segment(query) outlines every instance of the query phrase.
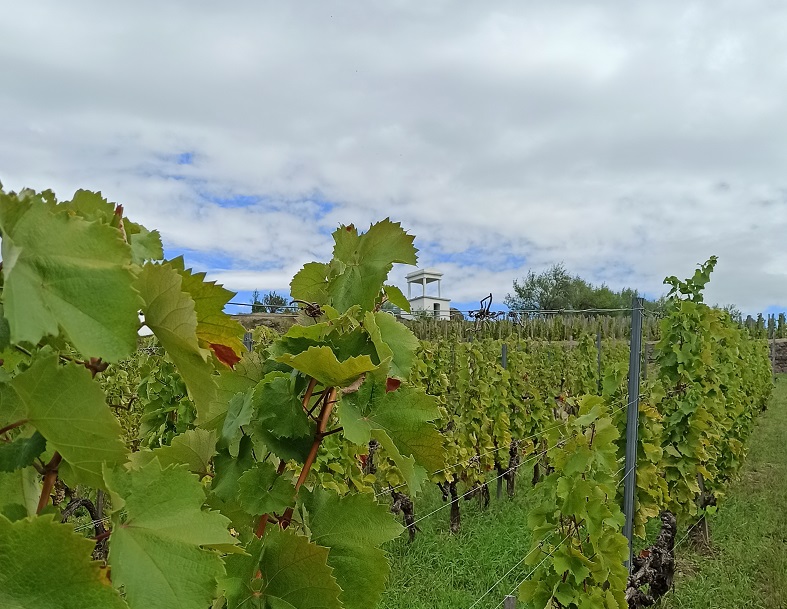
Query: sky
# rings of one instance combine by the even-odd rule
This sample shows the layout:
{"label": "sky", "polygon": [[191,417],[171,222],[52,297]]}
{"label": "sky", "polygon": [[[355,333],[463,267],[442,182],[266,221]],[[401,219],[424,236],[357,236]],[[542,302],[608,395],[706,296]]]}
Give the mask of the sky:
{"label": "sky", "polygon": [[[560,262],[587,280],[659,295],[665,275],[689,276],[697,264],[715,254],[720,258],[706,297],[709,302],[734,303],[745,312],[787,310],[787,70],[787,4],[773,0],[623,3],[609,0],[463,2],[400,0],[274,2],[237,0],[229,3],[177,0],[0,2],[0,180],[6,189],[51,188],[64,200],[80,187],[95,190],[124,205],[129,218],[161,231],[168,257],[183,254],[188,264],[235,290],[244,303],[253,289],[286,292],[290,278],[306,261],[330,259],[332,230],[342,223],[363,227],[389,216],[416,236],[420,265],[444,272],[443,291],[462,310],[491,293],[498,304],[511,289],[513,279]],[[407,267],[395,268],[392,279],[403,288]]]}

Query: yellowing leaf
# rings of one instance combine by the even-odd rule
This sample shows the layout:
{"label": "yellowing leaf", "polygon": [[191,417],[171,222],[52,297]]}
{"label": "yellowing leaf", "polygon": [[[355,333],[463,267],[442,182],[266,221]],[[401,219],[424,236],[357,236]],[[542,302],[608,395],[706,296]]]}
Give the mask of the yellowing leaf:
{"label": "yellowing leaf", "polygon": [[143,310],[146,325],[150,328],[159,340],[179,372],[197,409],[197,424],[206,424],[225,414],[227,405],[219,401],[217,381],[212,364],[208,360],[208,352],[199,347],[197,333],[198,324],[194,299],[184,291],[182,277],[174,267],[168,264],[156,265],[148,263],[143,267],[136,284],[144,302]]}
{"label": "yellowing leaf", "polygon": [[283,363],[312,377],[325,386],[336,386],[341,387],[349,385],[356,380],[361,374],[373,370],[376,366],[368,355],[352,357],[340,362],[329,346],[320,346],[310,348],[294,356],[286,353],[277,357],[276,361]]}
{"label": "yellowing leaf", "polygon": [[225,345],[238,355],[242,354],[245,350],[242,340],[245,331],[243,326],[224,312],[224,307],[235,294],[213,281],[205,281],[206,273],[202,272],[198,273],[185,269],[183,258],[179,257],[169,262],[173,267],[177,269],[183,280],[181,289],[190,295],[194,301],[197,318],[197,325],[196,332],[201,347],[208,348],[212,345]]}

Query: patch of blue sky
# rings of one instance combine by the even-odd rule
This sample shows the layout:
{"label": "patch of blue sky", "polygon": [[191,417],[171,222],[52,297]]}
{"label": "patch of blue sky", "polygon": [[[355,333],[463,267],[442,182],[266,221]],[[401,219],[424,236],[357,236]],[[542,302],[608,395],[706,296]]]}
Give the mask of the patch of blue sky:
{"label": "patch of blue sky", "polygon": [[770,305],[764,310],[763,315],[767,317],[767,315],[775,315],[778,317],[779,314],[787,311],[787,305]]}
{"label": "patch of blue sky", "polygon": [[224,208],[241,208],[254,206],[259,204],[264,201],[263,197],[254,195],[240,194],[233,194],[221,195],[208,191],[200,189],[196,189],[197,194],[203,199]]}
{"label": "patch of blue sky", "polygon": [[182,152],[177,155],[176,160],[177,165],[192,165],[194,161],[194,152]]}
{"label": "patch of blue sky", "polygon": [[[468,311],[477,311],[480,307],[480,301],[452,301],[450,305],[451,307],[460,311],[468,318]],[[495,297],[490,307],[490,311],[508,311],[508,307],[503,303],[502,299]]]}
{"label": "patch of blue sky", "polygon": [[228,255],[212,251],[206,252],[189,248],[169,247],[165,246],[165,259],[171,259],[179,256],[183,256],[187,268],[192,268],[198,271],[207,271],[215,269],[226,269],[233,268],[234,262],[234,258]]}
{"label": "patch of blue sky", "polygon": [[[237,292],[235,296],[225,308],[225,312],[229,314],[234,314],[251,313],[253,290],[242,290]],[[291,299],[288,291],[280,290],[273,290],[265,288],[265,286],[260,286],[259,291],[262,296],[272,291],[285,298],[289,304]]]}

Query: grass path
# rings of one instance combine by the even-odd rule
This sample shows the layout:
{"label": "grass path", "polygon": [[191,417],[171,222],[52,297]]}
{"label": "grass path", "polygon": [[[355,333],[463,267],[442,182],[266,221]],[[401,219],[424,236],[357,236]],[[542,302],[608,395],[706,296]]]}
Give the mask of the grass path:
{"label": "grass path", "polygon": [[768,410],[760,416],[750,442],[750,451],[742,470],[740,480],[731,487],[717,514],[710,521],[713,548],[710,555],[697,555],[685,542],[678,550],[678,571],[674,593],[668,594],[663,605],[667,609],[701,608],[714,609],[787,609],[787,375],[780,375]]}
{"label": "grass path", "polygon": [[[777,382],[770,408],[760,416],[750,444],[750,451],[739,481],[731,487],[719,511],[710,521],[713,548],[710,555],[697,555],[685,541],[678,549],[678,572],[675,591],[668,594],[661,605],[663,609],[787,609],[787,375],[782,375]],[[517,564],[530,547],[527,520],[531,498],[527,488],[531,472],[522,470],[519,477],[519,491],[514,499],[495,501],[493,488],[491,505],[483,514],[475,501],[462,501],[462,532],[455,536],[448,532],[448,506],[418,524],[421,530],[413,544],[407,544],[405,535],[386,546],[392,564],[392,573],[380,607],[384,609],[467,609],[488,590],[493,590],[472,609],[492,609],[527,575],[528,567]],[[430,485],[416,503],[416,516],[420,517],[443,505],[438,490]]]}
{"label": "grass path", "polygon": [[[483,513],[475,499],[461,501],[462,529],[459,534],[453,535],[448,531],[449,506],[442,502],[440,494],[434,485],[430,485],[416,504],[416,516],[420,517],[442,506],[447,506],[418,524],[421,530],[413,544],[406,543],[406,535],[386,546],[392,565],[392,571],[387,590],[380,605],[381,609],[461,609],[469,607],[502,577],[502,582],[480,603],[472,609],[491,609],[525,577],[528,567],[523,564],[517,565],[529,548],[530,538],[527,521],[532,495],[523,487],[511,501],[504,496],[500,501],[495,499],[495,487],[490,488],[492,496],[490,505]],[[529,486],[532,469],[522,468],[516,484]]]}

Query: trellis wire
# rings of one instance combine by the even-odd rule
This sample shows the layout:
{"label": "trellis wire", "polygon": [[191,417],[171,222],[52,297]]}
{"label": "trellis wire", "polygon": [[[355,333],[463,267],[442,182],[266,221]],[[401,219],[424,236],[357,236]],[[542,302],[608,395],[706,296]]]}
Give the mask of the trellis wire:
{"label": "trellis wire", "polygon": [[[418,523],[451,505],[454,502],[476,492],[476,488],[473,488],[468,491],[446,503],[433,511],[415,520],[410,526],[414,525]],[[558,443],[531,457],[521,463],[520,467],[540,457],[561,445],[561,443]],[[495,477],[485,482],[485,484],[489,484],[508,474],[508,468],[507,470]],[[610,412],[608,416],[611,416],[617,412],[628,406],[636,401],[636,399]],[[563,441],[567,440],[569,438],[565,438]]]}
{"label": "trellis wire", "polygon": [[[528,579],[532,576],[535,572],[564,542],[570,538],[570,534],[568,534],[524,577],[511,591],[507,596],[513,595],[514,592]],[[497,609],[505,603],[505,598],[496,605],[495,609]]]}

